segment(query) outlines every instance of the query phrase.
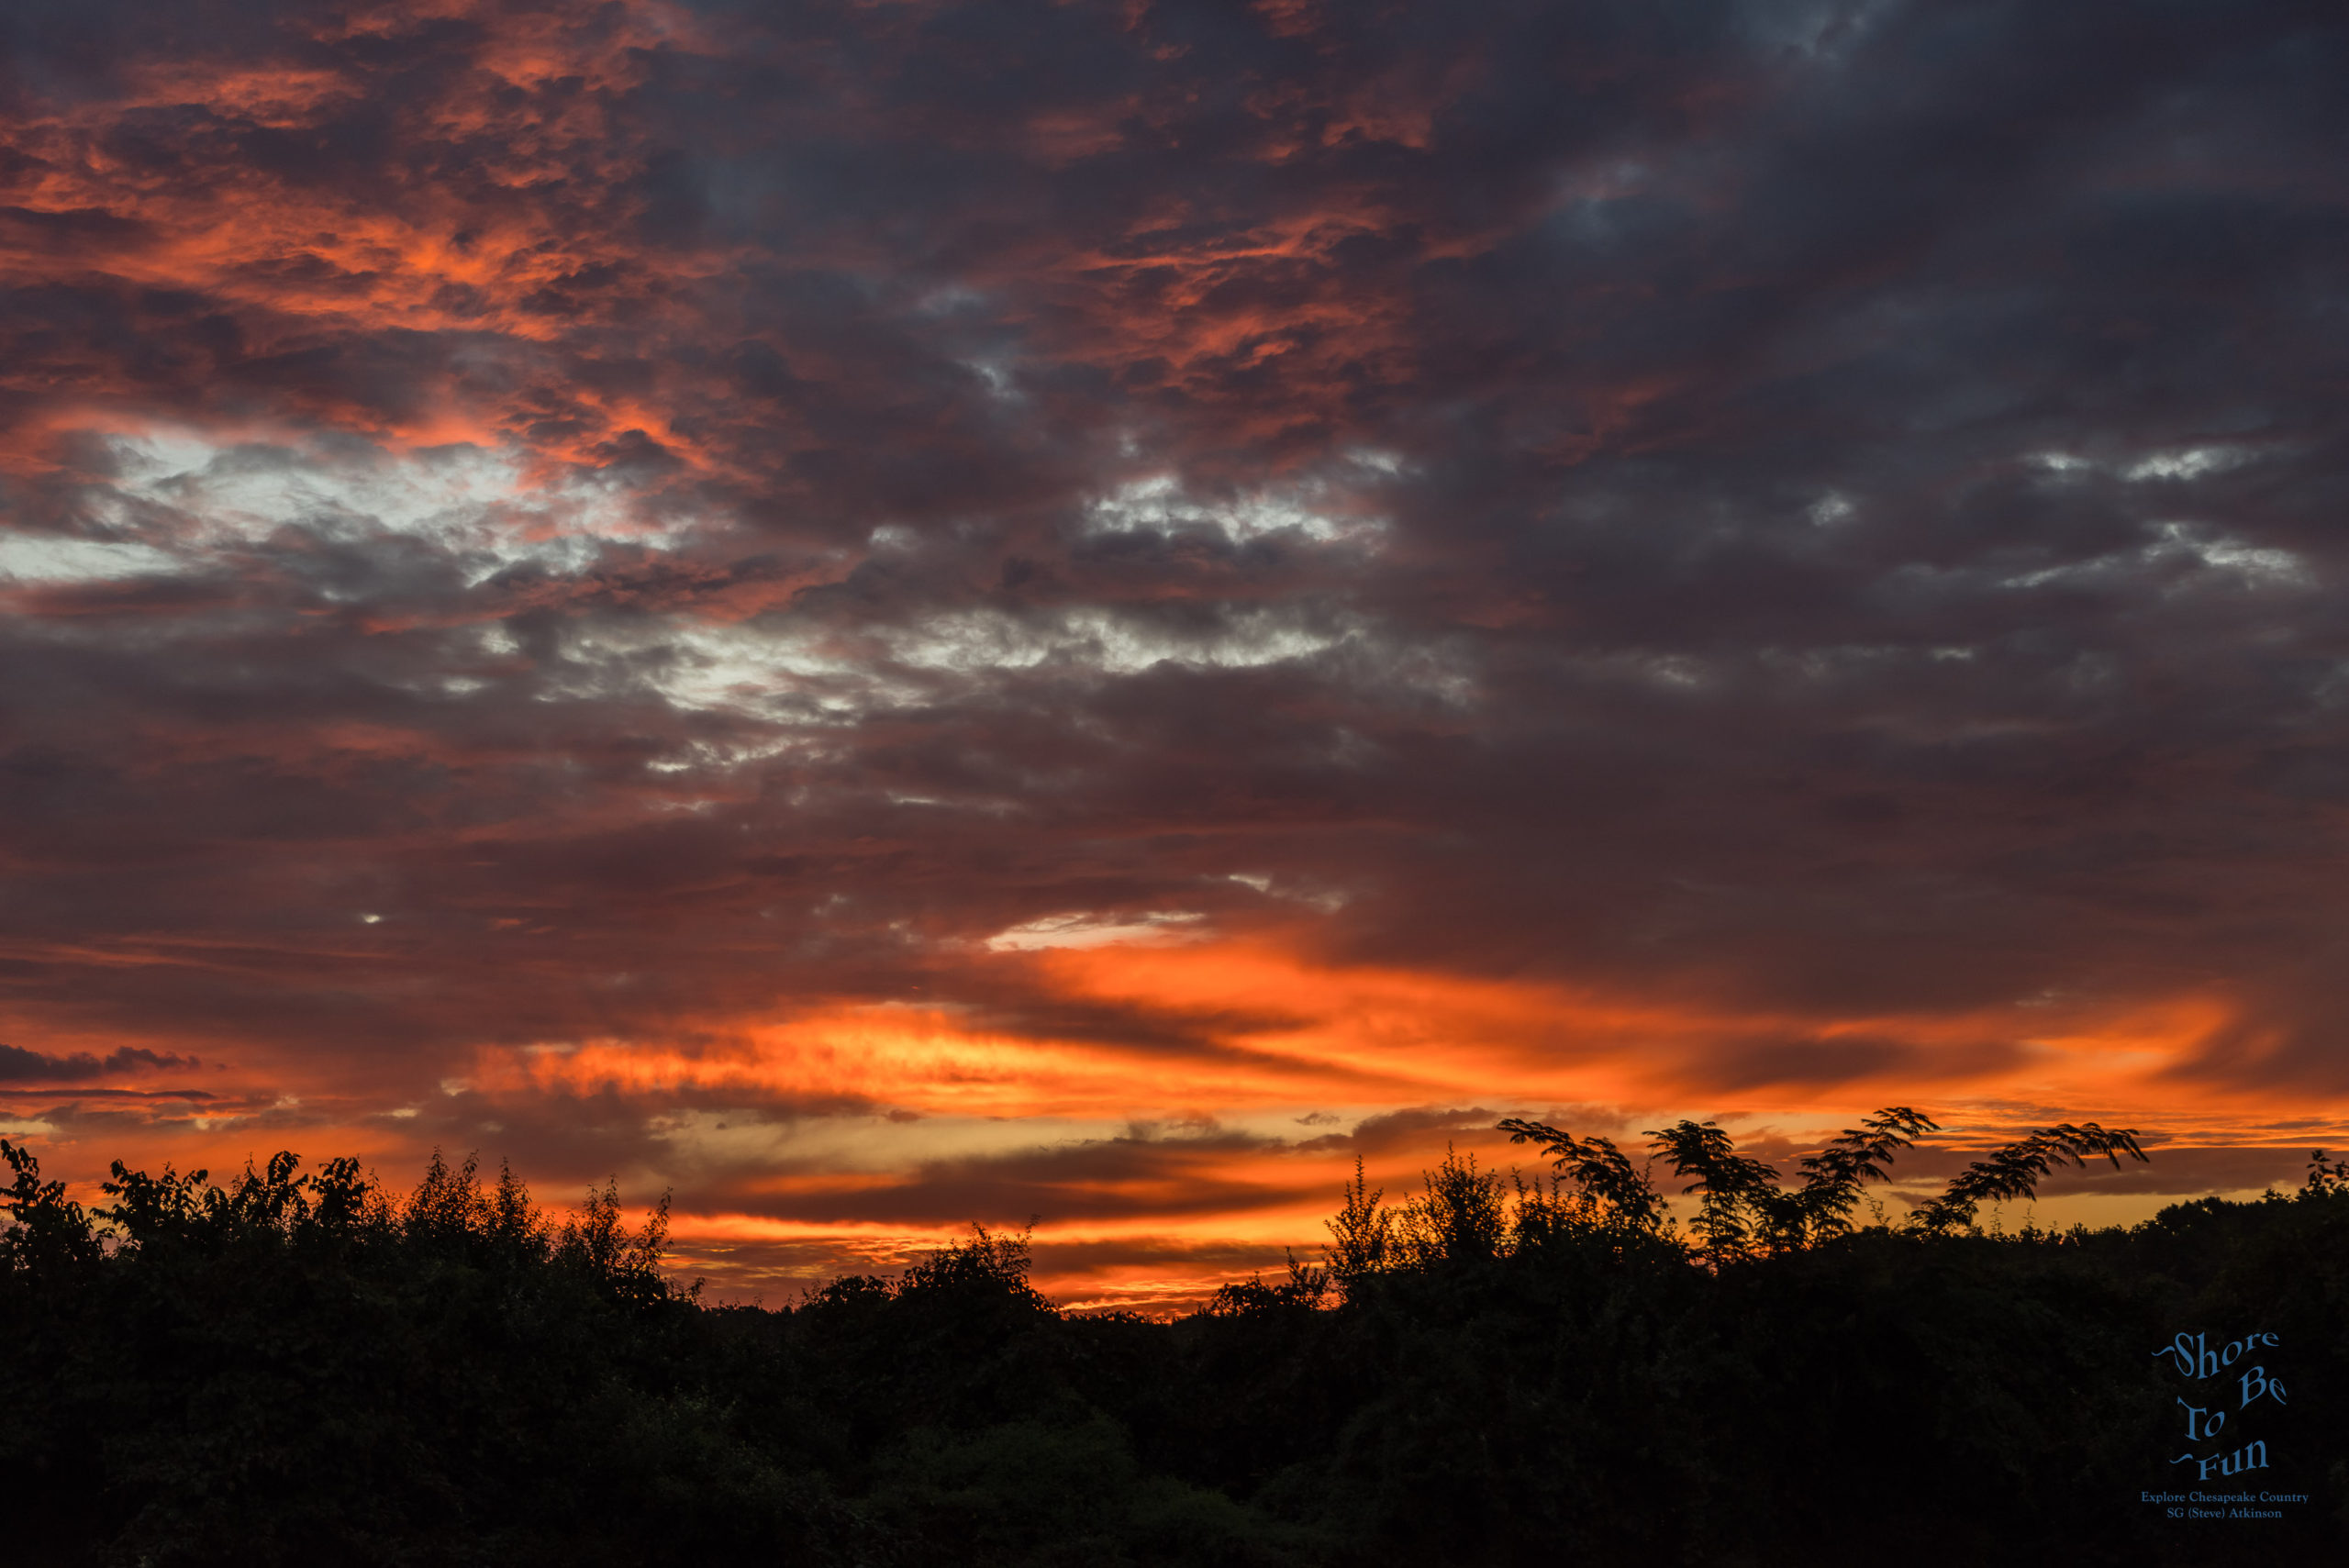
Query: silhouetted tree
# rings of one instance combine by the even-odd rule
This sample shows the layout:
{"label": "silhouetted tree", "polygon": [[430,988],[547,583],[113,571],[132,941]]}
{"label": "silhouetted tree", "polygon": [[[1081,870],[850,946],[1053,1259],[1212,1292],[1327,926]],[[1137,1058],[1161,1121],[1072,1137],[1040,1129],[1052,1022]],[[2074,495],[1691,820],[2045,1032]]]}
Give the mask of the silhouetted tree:
{"label": "silhouetted tree", "polygon": [[102,1252],[82,1207],[66,1197],[62,1182],[42,1182],[38,1159],[28,1150],[0,1140],[0,1160],[5,1160],[13,1178],[0,1201],[11,1223],[0,1234],[0,1262],[8,1271],[41,1274],[92,1265]]}
{"label": "silhouetted tree", "polygon": [[1497,1173],[1478,1170],[1473,1153],[1464,1159],[1449,1148],[1438,1169],[1423,1173],[1423,1193],[1406,1202],[1395,1218],[1391,1258],[1401,1265],[1420,1267],[1487,1262],[1501,1254],[1509,1230],[1506,1181]]}
{"label": "silhouetted tree", "polygon": [[2149,1159],[2139,1145],[2133,1129],[2107,1129],[2091,1123],[2077,1126],[2067,1124],[2038,1130],[1972,1164],[1951,1182],[1943,1194],[1920,1207],[1910,1218],[1913,1226],[1933,1233],[1973,1223],[1980,1203],[2035,1196],[2036,1184],[2054,1168],[2067,1164],[2085,1167],[2089,1156],[2103,1155],[2118,1169],[2122,1152],[2142,1162]]}
{"label": "silhouetted tree", "polygon": [[1770,1226],[1779,1195],[1777,1172],[1768,1162],[1734,1153],[1733,1139],[1715,1123],[1683,1120],[1667,1129],[1644,1131],[1657,1153],[1671,1162],[1675,1174],[1690,1178],[1682,1194],[1698,1194],[1699,1207],[1691,1227],[1701,1240],[1701,1254],[1715,1263],[1747,1255],[1753,1250],[1758,1234]]}
{"label": "silhouetted tree", "polygon": [[[2227,1539],[2169,1529],[2115,1502],[2166,1482],[2173,1391],[2149,1376],[2144,1351],[2188,1326],[2258,1324],[2289,1347],[2293,1402],[2268,1418],[2278,1485],[2320,1502],[2258,1534],[2256,1562],[2327,1545],[2349,1465],[2322,1391],[2349,1385],[2349,1169],[2320,1151],[2297,1194],[2176,1204],[2133,1229],[1987,1237],[1963,1222],[1854,1228],[1853,1205],[1933,1122],[1895,1106],[1768,1178],[1714,1125],[1683,1122],[1647,1136],[1698,1201],[1693,1250],[1662,1217],[1663,1197],[1612,1145],[1520,1121],[1508,1129],[1569,1157],[1533,1182],[1449,1150],[1406,1203],[1389,1207],[1356,1164],[1322,1264],[1229,1284],[1201,1311],[1171,1322],[1058,1309],[1034,1287],[1030,1233],[978,1228],[890,1276],[846,1276],[779,1310],[706,1307],[661,1274],[662,1211],[632,1229],[609,1182],[551,1222],[511,1173],[435,1158],[413,1191],[393,1195],[348,1160],[311,1172],[283,1153],[227,1181],[115,1169],[108,1207],[85,1214],[13,1145],[0,1209],[0,1530],[21,1561],[66,1564],[635,1565],[780,1559],[812,1568],[1106,1563],[1135,1568],[1542,1568],[1565,1558],[1780,1566],[1901,1548],[1921,1568],[1996,1561],[2017,1551],[2154,1568],[2229,1562]],[[1978,1201],[2089,1153],[2129,1154],[2135,1135],[2067,1124],[1981,1159],[1951,1187]]]}
{"label": "silhouetted tree", "polygon": [[1341,1293],[1353,1289],[1357,1282],[1388,1267],[1393,1246],[1394,1215],[1382,1207],[1383,1192],[1367,1189],[1362,1160],[1357,1156],[1353,1181],[1345,1187],[1340,1212],[1326,1223],[1333,1240],[1327,1251],[1327,1269]]}
{"label": "silhouetted tree", "polygon": [[1627,1158],[1609,1140],[1595,1136],[1580,1139],[1542,1123],[1510,1118],[1497,1124],[1497,1129],[1511,1133],[1511,1142],[1532,1142],[1552,1157],[1561,1175],[1571,1181],[1592,1204],[1594,1215],[1602,1223],[1644,1232],[1658,1230],[1666,1214],[1665,1206],[1645,1169],[1634,1170]]}
{"label": "silhouetted tree", "polygon": [[1803,1241],[1850,1232],[1850,1216],[1866,1182],[1889,1180],[1889,1168],[1898,1151],[1913,1147],[1916,1138],[1939,1127],[1929,1116],[1907,1106],[1891,1106],[1863,1119],[1860,1128],[1845,1129],[1820,1150],[1798,1162],[1808,1177],[1804,1186],[1786,1195],[1792,1201],[1773,1213],[1773,1239]]}

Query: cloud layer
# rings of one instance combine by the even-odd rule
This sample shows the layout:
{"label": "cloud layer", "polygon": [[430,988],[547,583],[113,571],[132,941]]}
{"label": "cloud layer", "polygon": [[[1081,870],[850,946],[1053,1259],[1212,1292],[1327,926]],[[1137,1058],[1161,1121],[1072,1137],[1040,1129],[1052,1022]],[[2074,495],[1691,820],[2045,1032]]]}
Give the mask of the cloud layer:
{"label": "cloud layer", "polygon": [[482,1148],[549,1182],[667,1184],[723,1268],[818,1273],[966,1219],[1043,1219],[1071,1276],[1159,1291],[1311,1240],[1334,1173],[1364,1150],[1405,1173],[1481,1114],[1584,1106],[1594,1128],[1699,1111],[1792,1140],[1895,1096],[1947,1108],[1982,1138],[2044,1114],[2145,1125],[2241,1186],[2290,1176],[2289,1145],[2348,1138],[2343,825],[2349,796],[2349,467],[2339,392],[2349,371],[2349,28],[2316,4],[1475,6],[467,4],[214,7],[28,1],[0,27],[0,1106],[85,1174],[111,1157]]}

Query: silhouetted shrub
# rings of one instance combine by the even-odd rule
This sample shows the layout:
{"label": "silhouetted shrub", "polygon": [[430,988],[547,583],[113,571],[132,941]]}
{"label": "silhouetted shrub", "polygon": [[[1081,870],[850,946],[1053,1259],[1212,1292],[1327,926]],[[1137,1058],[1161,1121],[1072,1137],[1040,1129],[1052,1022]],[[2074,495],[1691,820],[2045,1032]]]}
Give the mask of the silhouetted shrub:
{"label": "silhouetted shrub", "polygon": [[[1520,1123],[1564,1155],[1557,1177],[1529,1183],[1449,1155],[1398,1209],[1355,1180],[1335,1221],[1329,1262],[1228,1285],[1201,1311],[1172,1322],[1059,1313],[1031,1285],[1025,1233],[974,1231],[893,1278],[843,1277],[784,1310],[704,1307],[659,1273],[665,1207],[631,1232],[610,1184],[551,1221],[508,1173],[485,1189],[474,1162],[434,1160],[413,1193],[390,1195],[344,1160],[306,1174],[290,1153],[229,1180],[116,1169],[105,1207],[85,1213],[12,1145],[0,1240],[0,1533],[17,1561],[44,1563],[559,1563],[1503,1565],[1631,1556],[1647,1563],[1805,1564],[1849,1553],[1967,1565],[2029,1551],[2083,1563],[2265,1562],[2339,1542],[2349,1467],[2337,1414],[2349,1380],[2349,1181],[2320,1153],[2297,1195],[2176,1205],[2134,1230],[1986,1236],[1945,1217],[1909,1229],[1849,1227],[1850,1197],[1916,1124],[1890,1119],[1813,1156],[1806,1185],[1784,1190],[1701,1127],[1654,1134],[1687,1179],[1709,1184],[1714,1216],[1685,1240],[1620,1150]],[[2173,1401],[2147,1351],[2190,1328],[2275,1331],[2288,1349],[2292,1401],[2262,1428],[2278,1456],[2271,1486],[2318,1493],[2318,1505],[2233,1533],[2181,1529],[2136,1497],[2176,1484]],[[1976,1187],[2025,1178],[2046,1144],[1976,1163]]]}

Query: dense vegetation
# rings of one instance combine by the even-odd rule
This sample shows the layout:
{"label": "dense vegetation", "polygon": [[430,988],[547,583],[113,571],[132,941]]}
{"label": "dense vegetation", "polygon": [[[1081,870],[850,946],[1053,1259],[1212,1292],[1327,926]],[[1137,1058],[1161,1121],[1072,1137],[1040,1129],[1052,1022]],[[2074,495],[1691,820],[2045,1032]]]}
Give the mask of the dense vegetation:
{"label": "dense vegetation", "polygon": [[[2349,1482],[2349,1167],[2318,1159],[2297,1195],[2178,1205],[2130,1231],[1983,1234],[1977,1206],[2027,1194],[2054,1162],[2142,1153],[2129,1134],[2065,1126],[1988,1157],[1902,1227],[1854,1224],[1864,1189],[1931,1121],[1896,1106],[1809,1159],[1794,1189],[1707,1125],[1659,1130],[1651,1148],[1699,1201],[1685,1236],[1643,1171],[1607,1141],[1509,1122],[1558,1167],[1531,1184],[1448,1156],[1407,1204],[1352,1185],[1325,1263],[1226,1288],[1207,1310],[1171,1323],[1059,1313],[1030,1286],[1024,1239],[978,1231],[893,1280],[844,1277],[786,1310],[707,1307],[661,1276],[662,1218],[630,1235],[610,1188],[551,1225],[517,1183],[435,1162],[414,1194],[395,1199],[343,1161],[306,1176],[289,1153],[222,1186],[117,1169],[106,1207],[87,1215],[14,1146],[0,1251],[0,1540],[25,1563],[1557,1564],[1606,1556],[1648,1563],[1988,1562],[2020,1551],[2081,1562],[2262,1562],[2340,1541]],[[2266,1361],[2291,1397],[2258,1413],[2274,1463],[2254,1485],[2314,1495],[2280,1521],[2175,1521],[2138,1496],[2181,1482],[2176,1381],[2149,1352],[2185,1330],[2277,1335]]]}

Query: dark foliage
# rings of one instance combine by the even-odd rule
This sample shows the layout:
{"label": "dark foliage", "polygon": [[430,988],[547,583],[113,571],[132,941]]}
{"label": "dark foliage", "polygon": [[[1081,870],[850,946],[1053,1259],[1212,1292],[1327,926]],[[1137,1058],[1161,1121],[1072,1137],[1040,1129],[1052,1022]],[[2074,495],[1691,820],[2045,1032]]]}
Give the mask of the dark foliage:
{"label": "dark foliage", "polygon": [[[0,1533],[17,1561],[45,1563],[1547,1564],[1589,1559],[1734,1566],[1868,1559],[1973,1565],[2021,1553],[2085,1563],[2265,1562],[2339,1545],[2349,1467],[2338,1414],[2349,1391],[2349,1175],[2320,1151],[2298,1194],[2177,1205],[2132,1231],[1985,1234],[1941,1207],[1905,1229],[1851,1224],[1859,1194],[1931,1121],[1896,1106],[1806,1160],[1793,1189],[1706,1124],[1659,1129],[1652,1145],[1700,1201],[1687,1241],[1642,1171],[1605,1140],[1510,1124],[1559,1159],[1558,1177],[1531,1184],[1448,1155],[1416,1196],[1390,1208],[1357,1177],[1333,1226],[1330,1262],[1226,1287],[1204,1311],[1171,1323],[1059,1313],[1030,1286],[1025,1236],[979,1230],[896,1278],[844,1277],[785,1310],[705,1307],[658,1273],[665,1210],[631,1233],[608,1185],[561,1225],[541,1217],[518,1182],[435,1160],[412,1195],[395,1198],[344,1160],[305,1176],[290,1153],[229,1181],[115,1170],[107,1207],[87,1214],[12,1145],[0,1250]],[[2260,1427],[2277,1458],[2256,1485],[2316,1496],[2280,1522],[2167,1521],[2139,1493],[2177,1489],[2175,1389],[2148,1352],[2184,1330],[2276,1333],[2292,1394]],[[2065,1126],[1990,1156],[1958,1179],[1955,1202],[2024,1194],[2051,1160],[2138,1151],[2129,1134]]]}

